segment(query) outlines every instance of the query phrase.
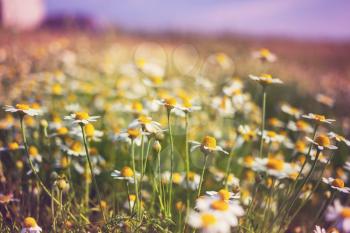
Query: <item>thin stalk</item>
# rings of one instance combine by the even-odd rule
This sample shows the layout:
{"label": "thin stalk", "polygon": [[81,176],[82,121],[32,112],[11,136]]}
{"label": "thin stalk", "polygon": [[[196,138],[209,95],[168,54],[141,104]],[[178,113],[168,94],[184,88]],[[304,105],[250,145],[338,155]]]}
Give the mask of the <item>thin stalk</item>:
{"label": "thin stalk", "polygon": [[[25,150],[29,163],[32,173],[34,174],[41,187],[52,200],[58,205],[60,205],[60,203],[51,193],[46,187],[42,181],[35,168],[31,160],[28,149],[28,146],[25,134],[25,128],[23,120],[24,116],[20,116],[20,122],[22,138],[24,144]],[[70,217],[75,220],[77,220],[76,219],[73,214],[69,212]]]}
{"label": "thin stalk", "polygon": [[132,140],[131,150],[132,162],[133,169],[134,173],[134,186],[136,198],[136,204],[137,214],[139,218],[139,211],[138,213],[140,203],[139,200],[138,184],[137,181],[136,173],[135,156],[135,151],[133,150],[135,150],[134,146],[135,148],[134,140]]}
{"label": "thin stalk", "polygon": [[309,180],[311,176],[315,169],[318,159],[319,155],[321,151],[319,150],[317,150],[317,151],[314,162],[311,169],[302,183],[297,190],[297,191],[294,196],[294,197],[291,202],[291,203],[287,209],[287,210],[283,216],[281,222],[281,226],[283,225],[283,221],[284,223],[286,217],[288,217],[288,215],[292,208],[295,203],[296,199],[297,200],[300,193],[303,187]]}
{"label": "thin stalk", "polygon": [[261,129],[260,134],[261,132],[260,140],[260,144],[259,157],[262,157],[263,149],[263,135],[265,127],[265,122],[266,106],[266,89],[263,85],[263,90],[262,107],[262,112],[261,125]]}
{"label": "thin stalk", "polygon": [[87,211],[89,207],[90,185],[89,168],[88,162],[86,159],[85,164],[85,170],[84,168],[85,172],[85,186],[84,201],[84,205]]}
{"label": "thin stalk", "polygon": [[313,220],[311,225],[309,226],[315,226],[319,220],[322,216],[324,212],[325,211],[327,206],[333,201],[335,197],[336,191],[331,190],[331,194],[330,198],[329,198],[324,202],[322,206],[319,210],[315,216],[315,218]]}
{"label": "thin stalk", "polygon": [[197,195],[197,199],[199,197],[201,193],[202,185],[203,181],[206,168],[208,158],[208,154],[206,152],[204,156],[205,156],[205,158],[204,165],[202,170],[199,186]]}
{"label": "thin stalk", "polygon": [[[188,132],[189,118],[188,114],[190,113],[186,113],[185,120],[185,154],[186,172],[186,176],[187,188],[189,188],[189,181],[190,163],[189,155],[188,140]],[[186,193],[186,215],[188,216],[190,208],[190,193],[188,190]]]}
{"label": "thin stalk", "polygon": [[101,210],[104,221],[106,224],[106,218],[103,207],[102,206],[102,201],[100,193],[95,176],[93,172],[93,169],[88,149],[87,141],[83,124],[80,124],[81,128],[83,137],[84,146],[88,163],[92,178],[96,191],[99,203],[100,209]]}
{"label": "thin stalk", "polygon": [[172,213],[171,209],[172,205],[172,198],[173,180],[173,168],[174,158],[173,149],[174,151],[173,142],[173,138],[171,125],[170,120],[170,110],[167,110],[167,117],[169,132],[170,145],[171,147],[170,154],[171,160],[170,169],[170,173],[169,188],[168,193],[169,197],[168,202],[168,214],[170,218]]}

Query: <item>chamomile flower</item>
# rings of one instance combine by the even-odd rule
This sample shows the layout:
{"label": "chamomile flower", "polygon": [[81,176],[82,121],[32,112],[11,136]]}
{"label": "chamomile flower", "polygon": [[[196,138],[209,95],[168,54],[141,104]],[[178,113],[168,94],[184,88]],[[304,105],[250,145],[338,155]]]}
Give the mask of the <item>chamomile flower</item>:
{"label": "chamomile flower", "polygon": [[[284,141],[285,140],[285,136],[277,133],[275,131],[265,130],[264,129],[263,135],[263,139],[267,144],[272,142],[276,142],[280,143]],[[257,133],[260,134],[260,133],[261,132]]]}
{"label": "chamomile flower", "polygon": [[[142,141],[141,134],[146,135],[148,135],[148,133],[143,132],[139,129],[141,128],[128,128],[121,131],[121,132],[113,136],[113,140],[116,141],[127,142],[125,143],[131,144],[133,140],[134,141],[136,145],[140,146]],[[146,137],[145,139],[147,139]]]}
{"label": "chamomile flower", "polygon": [[42,115],[42,111],[39,107],[38,109],[35,105],[34,107],[27,104],[16,104],[15,106],[7,105],[5,105],[4,110],[7,112],[17,113],[23,116],[25,115],[34,116]]}
{"label": "chamomile flower", "polygon": [[207,191],[206,194],[207,195],[212,198],[219,200],[230,201],[232,201],[236,199],[240,199],[240,194],[238,193],[229,192],[227,189],[221,189],[218,191]]}
{"label": "chamomile flower", "polygon": [[220,116],[227,117],[231,117],[234,115],[235,111],[233,107],[232,102],[229,97],[225,96],[220,97],[218,96],[212,99],[211,107],[216,111],[217,111]]}
{"label": "chamomile flower", "polygon": [[101,116],[91,116],[86,112],[75,112],[77,113],[73,113],[68,116],[65,116],[64,119],[67,120],[71,121],[74,124],[80,124],[85,125],[91,122],[93,122],[97,120]]}
{"label": "chamomile flower", "polygon": [[261,74],[260,76],[250,75],[249,74],[249,78],[257,82],[263,86],[265,86],[273,84],[281,84],[283,83],[282,80],[275,78],[271,77],[273,76],[269,74]]}
{"label": "chamomile flower", "polygon": [[290,130],[297,132],[311,133],[313,130],[313,129],[306,121],[302,120],[298,120],[296,121],[289,121],[287,125],[287,128]]}
{"label": "chamomile flower", "polygon": [[242,136],[244,141],[247,142],[252,141],[256,138],[257,134],[257,129],[250,129],[252,128],[248,125],[239,125],[238,130],[239,135]]}
{"label": "chamomile flower", "polygon": [[129,128],[138,128],[138,127],[142,128],[142,130],[148,133],[155,134],[156,134],[162,131],[161,124],[155,121],[153,121],[151,117],[143,115],[142,115],[130,123]]}
{"label": "chamomile flower", "polygon": [[291,164],[286,162],[282,159],[271,157],[267,158],[256,158],[254,164],[252,168],[254,171],[261,172],[266,172],[268,175],[279,179],[288,178],[290,174],[293,174],[298,171],[296,167],[291,165]]}
{"label": "chamomile flower", "polygon": [[340,192],[347,193],[347,194],[350,193],[350,189],[349,187],[345,187],[345,184],[343,180],[339,178],[335,178],[329,177],[327,178],[323,177],[322,180],[325,183],[329,185],[330,185],[331,188],[336,190]]}
{"label": "chamomile flower", "polygon": [[200,232],[205,233],[229,233],[230,231],[231,226],[227,222],[222,219],[220,215],[215,212],[211,211],[205,211],[201,212],[191,211],[187,219],[187,223],[192,227],[196,229],[200,229]]}
{"label": "chamomile flower", "polygon": [[259,59],[260,60],[264,62],[271,62],[271,63],[276,61],[277,59],[276,55],[271,52],[269,52],[271,51],[265,48],[262,48],[262,49],[255,51],[252,53],[253,58]]}
{"label": "chamomile flower", "polygon": [[222,148],[223,147],[217,146],[216,138],[209,136],[205,136],[202,142],[192,141],[193,146],[191,147],[191,151],[193,151],[197,149],[199,149],[204,153],[206,154],[211,153],[215,151],[217,151],[221,152],[225,154],[230,154]]}
{"label": "chamomile flower", "polygon": [[285,103],[281,105],[281,108],[282,112],[283,112],[291,116],[292,116],[297,119],[302,115],[302,111],[301,110],[286,103]]}
{"label": "chamomile flower", "polygon": [[345,137],[340,135],[333,132],[329,132],[328,135],[329,138],[334,139],[338,142],[342,142],[344,143],[348,146],[350,146],[350,141],[345,138]]}
{"label": "chamomile flower", "polygon": [[324,115],[315,114],[311,113],[310,113],[306,115],[302,115],[303,118],[312,120],[313,121],[314,121],[319,124],[321,123],[325,123],[330,124],[336,121],[337,120],[331,119],[326,118]]}
{"label": "chamomile flower", "polygon": [[114,170],[111,174],[111,175],[113,178],[114,179],[121,180],[125,180],[132,183],[134,182],[134,171],[128,166],[124,166],[121,171],[117,170]]}
{"label": "chamomile flower", "polygon": [[331,144],[331,140],[330,139],[327,135],[321,134],[317,136],[316,136],[314,140],[308,137],[305,137],[307,141],[308,141],[314,145],[317,149],[317,150],[321,151],[325,149],[328,149],[333,150],[337,149],[337,147]]}
{"label": "chamomile flower", "polygon": [[61,149],[69,155],[76,156],[84,156],[85,154],[86,153],[82,144],[80,141],[74,141],[70,142],[69,146],[68,146],[64,144],[60,145]]}
{"label": "chamomile flower", "polygon": [[37,147],[33,146],[30,146],[28,150],[30,158],[32,159],[30,160],[34,160],[33,161],[41,163],[42,161],[42,157],[39,153]]}
{"label": "chamomile flower", "polygon": [[346,233],[350,232],[350,207],[344,206],[342,205],[338,199],[336,199],[333,205],[329,206],[328,207],[325,215],[325,219],[330,222],[335,222],[335,226],[341,231],[339,232],[346,232]]}
{"label": "chamomile flower", "polygon": [[35,219],[31,217],[26,217],[23,222],[23,226],[21,232],[22,233],[38,233],[42,232],[42,228],[38,225]]}
{"label": "chamomile flower", "polygon": [[280,128],[284,127],[284,123],[282,121],[275,117],[270,117],[272,118],[267,119],[267,123],[272,127]]}
{"label": "chamomile flower", "polygon": [[230,200],[227,193],[223,193],[226,191],[220,191],[222,192],[217,195],[207,196],[203,196],[197,199],[196,202],[195,209],[201,212],[211,211],[212,212],[218,214],[218,216],[221,216],[222,220],[228,224],[232,227],[237,226],[238,224],[238,218],[244,215],[244,211],[242,207],[240,205],[238,201]]}
{"label": "chamomile flower", "polygon": [[6,147],[0,147],[0,152],[5,151],[15,151],[24,149],[24,146],[22,145],[20,145],[16,142],[12,142],[8,143]]}
{"label": "chamomile flower", "polygon": [[[87,140],[88,139],[92,141],[100,141],[102,136],[103,136],[103,132],[99,130],[96,130],[93,124],[89,123],[84,125],[84,129]],[[71,134],[77,137],[82,139],[83,136],[80,128],[78,127],[76,127],[72,129],[70,133]]]}
{"label": "chamomile flower", "polygon": [[[182,181],[181,184],[184,188],[193,190],[197,190],[199,186],[200,182],[200,175],[199,175],[195,173],[190,171],[191,172],[187,173],[188,178],[188,182],[187,180],[186,173],[183,173],[182,177]],[[173,182],[174,180],[174,174],[173,176]]]}

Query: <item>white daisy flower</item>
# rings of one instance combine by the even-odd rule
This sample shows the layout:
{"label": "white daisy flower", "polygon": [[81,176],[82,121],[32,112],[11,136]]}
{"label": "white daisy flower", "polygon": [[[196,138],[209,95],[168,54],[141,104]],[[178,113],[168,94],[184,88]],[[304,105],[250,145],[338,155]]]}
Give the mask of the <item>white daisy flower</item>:
{"label": "white daisy flower", "polygon": [[154,133],[155,134],[160,132],[163,131],[161,127],[161,124],[157,122],[152,120],[152,118],[144,115],[142,115],[130,123],[131,124],[127,127],[129,128],[136,128],[140,127],[144,130],[143,131],[150,133]]}
{"label": "white daisy flower", "polygon": [[266,48],[262,48],[262,49],[255,51],[252,53],[252,57],[256,59],[258,59],[264,62],[271,62],[271,63],[276,61],[277,60],[277,56],[271,52],[267,49]]}
{"label": "white daisy flower", "polygon": [[89,116],[89,114],[85,112],[77,112],[64,117],[65,120],[68,120],[72,121],[73,124],[81,124],[85,125],[91,122],[93,122],[97,120],[101,116]]}
{"label": "white daisy flower", "polygon": [[306,114],[308,115],[302,115],[303,118],[312,120],[318,123],[326,123],[330,124],[336,121],[337,120],[331,119],[326,118],[324,115],[315,114],[311,113]]}
{"label": "white daisy flower", "polygon": [[225,151],[222,147],[218,146],[217,147],[216,139],[213,137],[209,136],[205,136],[202,142],[202,143],[195,141],[194,141],[189,142],[193,144],[193,146],[191,148],[191,152],[199,148],[203,153],[208,154],[206,153],[211,153],[215,151],[217,151],[221,152],[225,154],[229,154],[229,152]]}
{"label": "white daisy flower", "polygon": [[25,104],[16,104],[15,106],[5,105],[4,110],[7,112],[18,113],[22,115],[36,116],[41,115],[42,115],[43,112],[42,111],[40,108],[34,107],[34,108],[29,105]]}
{"label": "white daisy flower", "polygon": [[334,205],[332,205],[328,206],[325,216],[325,219],[330,222],[334,222],[336,223],[335,227],[341,232],[349,233],[350,231],[350,207],[346,207],[342,205],[338,199],[334,200]]}
{"label": "white daisy flower", "polygon": [[21,229],[21,233],[38,233],[42,232],[42,228],[37,224],[35,219],[31,217],[26,217],[23,222],[23,228]]}
{"label": "white daisy flower", "polygon": [[316,136],[314,140],[308,137],[305,137],[305,139],[314,145],[317,149],[317,150],[321,151],[325,149],[328,149],[333,150],[337,149],[337,147],[331,144],[330,138],[326,135],[321,134],[321,135]]}
{"label": "white daisy flower", "polygon": [[261,74],[260,76],[250,75],[249,74],[249,78],[255,81],[264,86],[272,84],[281,84],[283,83],[282,80],[275,78],[274,78],[269,74]]}
{"label": "white daisy flower", "polygon": [[200,229],[202,233],[229,233],[231,227],[220,215],[215,212],[211,211],[201,212],[191,211],[187,219],[187,223],[192,227],[196,229]]}
{"label": "white daisy flower", "polygon": [[325,183],[329,185],[330,185],[331,188],[336,190],[340,192],[346,193],[350,193],[350,189],[349,187],[345,187],[344,181],[343,180],[339,178],[335,178],[329,177],[327,178],[323,177],[322,180]]}
{"label": "white daisy flower", "polygon": [[[111,175],[113,178],[114,179],[121,180],[125,180],[131,183],[134,183],[134,171],[128,166],[124,166],[121,171],[117,170],[114,170],[111,174]],[[139,176],[139,174],[135,174],[138,176]]]}
{"label": "white daisy flower", "polygon": [[348,140],[343,136],[340,135],[333,132],[329,132],[328,135],[329,138],[334,139],[338,142],[342,142],[346,144],[348,146],[350,146],[350,140]]}

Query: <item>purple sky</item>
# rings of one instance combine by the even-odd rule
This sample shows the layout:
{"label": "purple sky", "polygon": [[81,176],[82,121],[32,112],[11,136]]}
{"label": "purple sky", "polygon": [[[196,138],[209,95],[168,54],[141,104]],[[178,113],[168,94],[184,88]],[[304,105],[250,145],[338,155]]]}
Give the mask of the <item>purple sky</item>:
{"label": "purple sky", "polygon": [[57,0],[46,0],[47,14],[58,13],[83,13],[93,16],[100,21],[116,23],[127,29],[149,31],[172,30],[189,31],[210,33],[221,32],[236,32],[263,35],[276,35],[309,38],[350,39],[350,0],[171,0]]}

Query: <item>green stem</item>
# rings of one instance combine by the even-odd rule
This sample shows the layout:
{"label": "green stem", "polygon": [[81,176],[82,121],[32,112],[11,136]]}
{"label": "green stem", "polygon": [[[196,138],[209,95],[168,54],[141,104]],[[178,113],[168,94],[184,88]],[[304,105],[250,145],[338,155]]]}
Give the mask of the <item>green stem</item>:
{"label": "green stem", "polygon": [[138,218],[139,218],[139,210],[138,212],[139,208],[140,202],[139,198],[138,185],[136,174],[135,156],[135,151],[133,150],[135,150],[134,146],[135,148],[134,140],[132,140],[131,150],[132,162],[133,169],[134,173],[134,186],[136,198],[136,206]]}
{"label": "green stem", "polygon": [[81,127],[83,138],[84,146],[88,163],[92,178],[96,191],[98,199],[101,212],[105,223],[106,223],[106,218],[103,207],[102,206],[102,201],[100,193],[95,176],[93,170],[92,164],[91,162],[89,153],[88,148],[85,132],[83,123],[82,125],[81,123]]}
{"label": "green stem", "polygon": [[[24,116],[20,116],[20,122],[22,138],[24,144],[25,150],[30,166],[31,170],[35,176],[41,187],[54,202],[58,205],[60,205],[60,202],[55,198],[53,196],[49,190],[46,187],[42,181],[40,177],[35,169],[30,157],[28,149],[28,146],[25,134],[25,128],[23,120]],[[75,220],[77,220],[76,219],[73,214],[69,212],[70,217]]]}
{"label": "green stem", "polygon": [[172,205],[172,197],[173,191],[172,193],[173,185],[173,168],[174,158],[173,149],[174,151],[173,142],[173,138],[171,125],[170,120],[170,110],[168,110],[167,113],[167,117],[169,132],[169,136],[171,149],[170,154],[171,160],[170,169],[170,173],[169,188],[168,193],[169,197],[168,202],[168,216],[171,217],[172,213],[171,209]]}
{"label": "green stem", "polygon": [[265,127],[265,122],[266,106],[266,91],[265,87],[263,87],[263,91],[262,106],[262,114],[261,125],[261,129],[260,134],[261,132],[260,140],[260,144],[259,157],[262,157],[263,151],[263,135]]}
{"label": "green stem", "polygon": [[[186,113],[185,120],[185,154],[186,172],[186,176],[187,188],[189,188],[189,183],[190,163],[189,155],[188,140],[188,132],[189,118],[188,114],[190,113]],[[190,208],[190,193],[188,190],[186,193],[186,215],[188,216]]]}
{"label": "green stem", "polygon": [[199,197],[201,193],[202,185],[203,181],[206,168],[208,158],[208,154],[207,153],[203,156],[205,156],[204,166],[203,167],[200,180],[198,191],[197,195],[197,199]]}

